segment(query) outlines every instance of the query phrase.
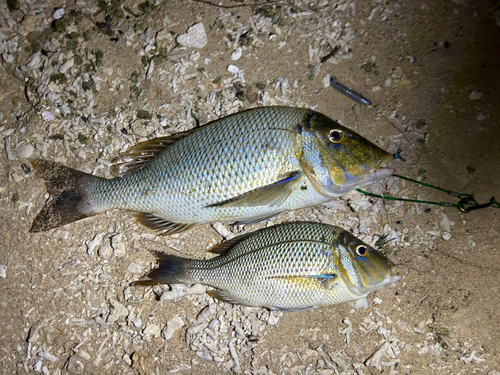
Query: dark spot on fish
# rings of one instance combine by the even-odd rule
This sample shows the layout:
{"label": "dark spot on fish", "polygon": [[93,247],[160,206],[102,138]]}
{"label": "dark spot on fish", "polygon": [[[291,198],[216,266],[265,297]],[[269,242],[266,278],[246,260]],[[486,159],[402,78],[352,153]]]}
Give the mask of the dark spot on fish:
{"label": "dark spot on fish", "polygon": [[300,189],[303,190],[307,190],[307,186],[301,186]]}
{"label": "dark spot on fish", "polygon": [[321,281],[322,286],[326,289],[330,290],[335,284],[334,280],[337,278],[337,274],[333,273],[334,274],[324,275],[323,274],[323,278]]}
{"label": "dark spot on fish", "polygon": [[303,128],[300,124],[296,126],[295,131],[295,132],[300,135],[302,134],[302,130]]}

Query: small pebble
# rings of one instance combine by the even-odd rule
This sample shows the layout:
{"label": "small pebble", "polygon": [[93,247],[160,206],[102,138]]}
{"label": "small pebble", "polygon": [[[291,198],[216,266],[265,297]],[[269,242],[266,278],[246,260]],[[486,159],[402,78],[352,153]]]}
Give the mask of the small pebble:
{"label": "small pebble", "polygon": [[41,368],[43,364],[42,360],[38,360],[33,367],[34,371],[36,372],[40,372],[41,370]]}
{"label": "small pebble", "polygon": [[184,326],[185,324],[182,319],[178,316],[174,316],[173,318],[168,321],[166,326],[163,329],[161,333],[162,337],[166,340],[170,340],[174,335],[176,331]]}
{"label": "small pebble", "polygon": [[142,267],[139,265],[133,262],[128,266],[127,271],[134,274],[138,274],[143,273]]}
{"label": "small pebble", "polygon": [[106,243],[106,244],[98,249],[98,255],[102,258],[108,260],[110,259],[113,253],[113,250],[110,244],[108,243]]}
{"label": "small pebble", "polygon": [[187,47],[200,48],[204,47],[207,43],[207,37],[203,23],[198,23],[193,25],[188,28],[186,33],[179,35],[176,39],[177,42]]}
{"label": "small pebble", "polygon": [[65,12],[65,9],[63,7],[59,7],[54,10],[52,14],[53,19],[56,20],[60,19],[64,16]]}
{"label": "small pebble", "polygon": [[81,350],[79,350],[78,355],[83,359],[87,361],[89,361],[91,358],[90,354],[85,351]]}
{"label": "small pebble", "polygon": [[57,118],[56,117],[52,112],[48,111],[43,111],[41,115],[41,116],[44,121],[49,121],[47,122],[53,121]]}
{"label": "small pebble", "polygon": [[122,358],[122,359],[126,364],[130,366],[132,365],[132,361],[129,355],[128,354],[124,354]]}
{"label": "small pebble", "polygon": [[124,243],[122,241],[122,234],[117,234],[111,238],[111,246],[113,249],[113,255],[116,257],[122,257],[125,255],[126,251],[126,247]]}
{"label": "small pebble", "polygon": [[7,266],[5,265],[0,265],[0,277],[5,278],[6,276],[6,272]]}
{"label": "small pebble", "polygon": [[187,288],[184,285],[174,284],[172,285],[171,286],[172,290],[163,292],[160,298],[160,301],[168,301],[176,299],[185,296],[187,292]]}
{"label": "small pebble", "polygon": [[127,308],[117,300],[114,298],[110,298],[109,300],[111,307],[110,311],[110,315],[108,316],[107,321],[108,323],[112,323],[116,321],[121,317],[125,317],[128,316],[129,312]]}
{"label": "small pebble", "polygon": [[231,60],[235,61],[240,59],[242,55],[242,49],[241,47],[237,47],[234,52],[231,53],[230,58]]}
{"label": "small pebble", "polygon": [[74,58],[70,58],[59,67],[59,72],[63,73],[63,74],[67,72],[70,68],[74,66]]}
{"label": "small pebble", "polygon": [[362,298],[357,300],[356,299],[355,308],[358,309],[362,308],[367,309],[368,307],[368,303],[367,298]]}
{"label": "small pebble", "polygon": [[478,100],[482,98],[482,93],[475,90],[473,90],[469,96],[468,95],[469,100]]}
{"label": "small pebble", "polygon": [[58,359],[58,358],[47,351],[42,351],[38,353],[39,356],[44,359],[48,361],[53,363],[57,361]]}
{"label": "small pebble", "polygon": [[138,316],[136,316],[132,321],[133,325],[137,328],[140,328],[142,325],[142,319]]}
{"label": "small pebble", "polygon": [[143,331],[143,334],[150,334],[155,337],[155,338],[160,337],[160,327],[157,325],[152,323],[148,323]]}
{"label": "small pebble", "polygon": [[204,322],[210,318],[215,312],[215,309],[211,306],[205,306],[207,307],[203,308],[196,318],[199,323]]}
{"label": "small pebble", "polygon": [[331,80],[330,74],[328,74],[324,76],[322,80],[323,86],[323,88],[328,88],[330,85],[330,78]]}
{"label": "small pebble", "polygon": [[232,64],[231,64],[227,67],[227,71],[234,74],[236,74],[241,70],[238,67]]}
{"label": "small pebble", "polygon": [[32,156],[34,151],[34,147],[30,144],[26,144],[19,148],[19,149],[17,152],[17,156],[22,159],[26,159],[31,157]]}

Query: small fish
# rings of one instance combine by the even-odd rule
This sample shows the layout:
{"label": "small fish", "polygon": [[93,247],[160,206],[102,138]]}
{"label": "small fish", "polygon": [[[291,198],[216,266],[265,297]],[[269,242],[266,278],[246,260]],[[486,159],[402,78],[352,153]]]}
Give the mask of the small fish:
{"label": "small fish", "polygon": [[198,224],[219,221],[245,223],[257,222],[287,211],[324,203],[353,189],[389,177],[395,170],[380,168],[394,157],[359,135],[320,113],[307,109],[291,107],[264,107],[245,111],[211,122],[202,127],[168,137],[158,138],[138,144],[123,154],[112,170],[119,177],[111,179],[97,177],[45,160],[30,161],[44,179],[51,197],[32,224],[31,232],[44,231],[113,209],[132,210],[140,223],[163,234],[176,233]]}
{"label": "small fish", "polygon": [[157,252],[159,266],[148,273],[145,279],[136,281],[132,285],[148,285],[178,283],[191,284],[198,283],[217,288],[207,292],[210,296],[229,303],[285,310],[302,310],[332,305],[361,298],[391,282],[398,280],[399,276],[392,276],[392,266],[389,260],[373,248],[343,229],[326,224],[310,222],[296,222],[278,225],[240,236],[216,246],[209,251],[220,255],[208,260],[198,260],[182,258]]}

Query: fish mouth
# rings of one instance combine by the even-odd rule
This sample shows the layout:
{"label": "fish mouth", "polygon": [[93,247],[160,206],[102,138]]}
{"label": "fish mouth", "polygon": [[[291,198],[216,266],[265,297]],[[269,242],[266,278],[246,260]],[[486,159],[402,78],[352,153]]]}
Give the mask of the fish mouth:
{"label": "fish mouth", "polygon": [[387,155],[379,160],[379,161],[363,179],[359,183],[358,187],[368,185],[385,179],[393,175],[397,171],[393,168],[382,168],[382,166],[389,162],[394,158],[392,154],[387,153]]}

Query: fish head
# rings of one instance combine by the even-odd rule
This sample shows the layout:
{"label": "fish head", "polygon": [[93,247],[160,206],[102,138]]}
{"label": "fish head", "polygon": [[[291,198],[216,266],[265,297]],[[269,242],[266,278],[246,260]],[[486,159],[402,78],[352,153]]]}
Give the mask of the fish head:
{"label": "fish head", "polygon": [[382,168],[383,165],[393,159],[393,155],[384,150],[355,132],[341,125],[328,117],[316,112],[311,112],[310,116],[305,122],[305,126],[301,127],[301,143],[302,147],[299,160],[303,170],[315,189],[321,194],[330,197],[336,197],[356,188],[387,178],[396,171],[391,168]]}
{"label": "fish head", "polygon": [[339,250],[338,268],[341,276],[352,294],[361,297],[392,282],[397,281],[399,277],[393,275],[393,265],[385,256],[367,244],[357,238],[348,232],[343,232],[340,236],[337,246]]}

